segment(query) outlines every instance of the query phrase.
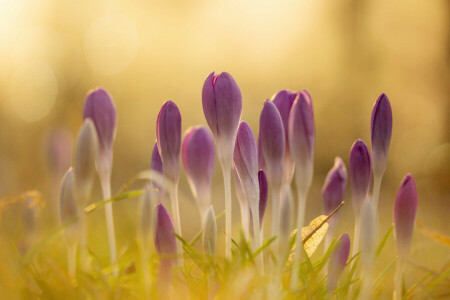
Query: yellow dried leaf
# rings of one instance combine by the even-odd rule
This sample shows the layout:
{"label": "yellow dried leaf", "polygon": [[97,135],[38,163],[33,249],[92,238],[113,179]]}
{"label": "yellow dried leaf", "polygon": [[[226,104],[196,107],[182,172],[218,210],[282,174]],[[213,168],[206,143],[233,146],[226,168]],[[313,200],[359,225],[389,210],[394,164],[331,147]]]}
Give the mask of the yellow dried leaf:
{"label": "yellow dried leaf", "polygon": [[325,236],[328,229],[329,225],[326,221],[329,217],[325,215],[321,215],[310,222],[308,226],[302,228],[301,236],[304,244],[304,248],[309,257],[311,257]]}

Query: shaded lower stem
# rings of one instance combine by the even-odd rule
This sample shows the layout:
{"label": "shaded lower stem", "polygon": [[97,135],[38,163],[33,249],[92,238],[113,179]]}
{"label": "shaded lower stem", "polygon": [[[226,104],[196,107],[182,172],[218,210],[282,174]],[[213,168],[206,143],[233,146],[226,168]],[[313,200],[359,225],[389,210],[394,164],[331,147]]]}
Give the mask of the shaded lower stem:
{"label": "shaded lower stem", "polygon": [[297,286],[297,281],[299,273],[300,262],[301,256],[302,250],[301,252],[301,247],[303,247],[301,232],[303,226],[304,220],[306,200],[306,196],[299,192],[298,197],[298,205],[297,224],[296,228],[297,230],[296,234],[295,247],[295,251],[293,260],[293,264],[292,271],[290,287],[293,289]]}
{"label": "shaded lower stem", "polygon": [[84,272],[89,272],[89,268],[87,258],[87,252],[88,254],[87,247],[87,231],[86,214],[84,210],[80,209],[79,224],[80,222],[80,257],[81,267]]}
{"label": "shaded lower stem", "polygon": [[[262,246],[260,230],[261,229],[259,219],[259,207],[257,206],[252,208],[252,213],[253,235],[254,240],[253,245],[253,251],[255,251],[261,247]],[[264,269],[263,253],[259,253],[256,261],[257,263],[257,268],[261,270],[263,273]]]}
{"label": "shaded lower stem", "polygon": [[273,186],[272,191],[272,234],[271,232],[272,237],[278,237],[279,235],[280,211],[280,194],[281,196],[280,188]]}
{"label": "shaded lower stem", "polygon": [[395,286],[393,298],[394,300],[398,300],[402,299],[402,278],[406,263],[406,259],[403,257],[398,257],[396,271],[394,281],[394,286]]}
{"label": "shaded lower stem", "polygon": [[231,249],[232,227],[232,213],[231,190],[231,167],[226,165],[222,164],[222,169],[224,181],[225,197],[225,213],[226,219],[225,242],[225,256],[227,259],[231,259]]}
{"label": "shaded lower stem", "polygon": [[73,280],[75,279],[76,269],[76,257],[77,243],[71,243],[67,245],[68,263],[68,272],[71,279]]}
{"label": "shaded lower stem", "polygon": [[[115,234],[113,214],[112,203],[110,202],[105,205],[105,210],[107,230],[108,239],[110,256],[110,264],[112,265],[116,264],[116,245]],[[110,175],[101,177],[101,183],[103,194],[104,199],[106,200],[111,198],[111,190]],[[112,275],[116,276],[118,275],[118,271],[115,267]]]}
{"label": "shaded lower stem", "polygon": [[[180,236],[182,236],[181,227],[179,208],[178,193],[178,181],[173,183],[171,192],[170,193],[171,204],[173,221],[174,221],[175,233],[179,235]],[[181,242],[179,239],[176,239],[177,252],[178,262],[179,265],[183,265],[183,250]]]}

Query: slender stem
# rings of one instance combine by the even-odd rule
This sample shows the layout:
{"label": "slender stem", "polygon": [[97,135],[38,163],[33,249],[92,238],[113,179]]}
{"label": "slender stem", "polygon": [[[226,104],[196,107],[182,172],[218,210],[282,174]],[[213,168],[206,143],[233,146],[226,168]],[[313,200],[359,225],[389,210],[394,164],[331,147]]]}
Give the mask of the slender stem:
{"label": "slender stem", "polygon": [[75,279],[76,269],[76,257],[77,243],[70,243],[67,245],[68,263],[68,272],[71,279],[73,280]]}
{"label": "slender stem", "polygon": [[[253,235],[254,240],[253,247],[253,251],[255,251],[262,246],[261,241],[260,227],[259,216],[259,208],[260,207],[256,206],[252,208],[252,213]],[[263,271],[264,270],[263,253],[260,253],[257,258],[257,268],[259,268]]]}
{"label": "slender stem", "polygon": [[249,210],[248,206],[241,202],[240,201],[240,206],[241,220],[244,236],[247,241],[249,240]]}
{"label": "slender stem", "polygon": [[301,248],[303,246],[301,234],[302,227],[303,227],[305,211],[306,200],[306,196],[300,192],[298,194],[298,205],[297,224],[297,228],[295,244],[295,251],[293,261],[293,265],[290,288],[293,289],[297,286],[297,281],[299,272],[301,253],[302,253]]}
{"label": "slender stem", "polygon": [[225,213],[226,219],[225,242],[225,256],[227,259],[231,259],[231,248],[232,226],[232,213],[231,190],[231,167],[228,165],[222,164],[222,170],[224,179],[225,197]]}
{"label": "slender stem", "polygon": [[[108,238],[110,257],[110,262],[113,266],[116,262],[116,245],[114,225],[113,214],[112,203],[110,202],[105,205],[106,222]],[[111,198],[111,190],[110,175],[106,176],[102,176],[100,178],[103,194],[105,200]],[[119,275],[117,269],[114,269],[113,275],[115,276]]]}
{"label": "slender stem", "polygon": [[[177,234],[182,237],[181,228],[180,215],[179,211],[178,190],[178,181],[173,183],[172,188],[170,195],[171,200],[172,216],[174,220],[175,232]],[[179,239],[176,239],[177,251],[177,256],[179,257],[178,261],[179,265],[183,265],[183,250],[182,245]]]}
{"label": "slender stem", "polygon": [[394,300],[398,300],[402,299],[402,278],[406,263],[406,259],[403,257],[399,257],[397,261],[397,264],[394,282],[395,288],[393,298]]}
{"label": "slender stem", "polygon": [[334,235],[335,230],[335,226],[332,226],[330,225],[325,237],[324,246],[324,253],[326,252],[330,245]]}
{"label": "slender stem", "polygon": [[377,211],[377,207],[378,203],[380,190],[382,178],[382,175],[374,175],[374,179],[373,194],[373,200],[375,211]]}
{"label": "slender stem", "polygon": [[355,218],[355,224],[354,235],[354,239],[353,246],[352,255],[354,255],[358,252],[359,248],[360,233],[361,227],[361,220],[360,213],[358,213]]}
{"label": "slender stem", "polygon": [[80,255],[81,267],[84,272],[88,272],[89,268],[87,260],[87,231],[86,214],[84,210],[80,209],[79,219],[80,229]]}
{"label": "slender stem", "polygon": [[280,214],[280,197],[281,193],[280,188],[278,188],[272,185],[272,233],[272,237],[278,237],[279,235],[279,226],[280,220],[279,222]]}

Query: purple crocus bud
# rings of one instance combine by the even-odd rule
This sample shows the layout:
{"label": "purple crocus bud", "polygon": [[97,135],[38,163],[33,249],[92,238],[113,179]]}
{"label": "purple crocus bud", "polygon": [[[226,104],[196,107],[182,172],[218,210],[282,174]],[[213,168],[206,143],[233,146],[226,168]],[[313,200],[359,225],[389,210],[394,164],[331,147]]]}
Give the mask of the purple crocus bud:
{"label": "purple crocus bud", "polygon": [[67,170],[71,164],[72,149],[73,143],[70,133],[65,130],[58,129],[52,131],[46,138],[45,142],[46,152],[48,160],[49,166],[53,174],[59,179]]}
{"label": "purple crocus bud", "polygon": [[417,190],[414,179],[410,174],[407,174],[403,180],[397,192],[394,208],[394,221],[396,245],[398,255],[404,257],[408,256],[410,248],[417,210],[418,202]]}
{"label": "purple crocus bud", "polygon": [[207,211],[206,216],[204,220],[203,244],[204,253],[208,253],[210,255],[214,255],[215,253],[217,241],[217,228],[215,216],[213,206],[211,205]]}
{"label": "purple crocus bud", "polygon": [[[155,246],[162,263],[165,262],[174,262],[177,251],[176,239],[175,238],[172,218],[166,208],[161,204],[156,205],[155,242]],[[171,265],[167,266],[167,263],[164,267],[171,267]]]}
{"label": "purple crocus bud", "polygon": [[261,136],[261,131],[258,136],[257,146],[258,148],[258,168],[264,170],[266,169],[266,164],[262,147]]}
{"label": "purple crocus bud", "polygon": [[[267,178],[264,171],[259,169],[258,173],[259,189],[259,212],[260,230],[262,230],[262,224],[264,216],[266,210],[268,195],[268,183]],[[250,232],[253,237],[253,226],[252,222],[251,211],[250,212]]]}
{"label": "purple crocus bud", "polygon": [[116,131],[116,110],[111,96],[102,88],[97,88],[89,93],[85,101],[83,113],[83,120],[88,118],[92,120],[96,128],[98,137],[99,147],[98,167],[100,173],[111,174],[112,162],[113,143]]}
{"label": "purple crocus bud", "polygon": [[347,262],[349,256],[350,250],[350,239],[348,234],[344,233],[339,239],[339,243],[332,254],[329,260],[328,270],[327,287],[329,293],[333,293],[338,283],[340,277],[343,272]]}
{"label": "purple crocus bud", "polygon": [[75,148],[73,167],[75,178],[77,201],[82,208],[90,196],[96,172],[96,166],[98,151],[98,138],[94,123],[91,119],[86,119],[83,124],[78,136]]}
{"label": "purple crocus bud", "polygon": [[235,169],[238,175],[244,191],[245,196],[251,210],[258,208],[259,202],[258,170],[256,141],[252,130],[248,124],[243,120],[239,125],[233,157],[233,161]]}
{"label": "purple crocus bud", "polygon": [[179,181],[180,166],[179,162],[181,143],[181,116],[178,108],[174,102],[170,101],[166,101],[163,105],[158,115],[157,122],[157,142],[158,148],[163,164],[164,175],[171,180],[175,182]]}
{"label": "purple crocus bud", "polygon": [[[202,102],[204,114],[208,124],[218,144],[218,152],[220,156],[222,152],[227,155],[231,155],[233,150],[237,130],[242,110],[242,98],[240,90],[237,84],[231,75],[226,72],[216,75],[213,71],[206,79],[203,86],[202,95]],[[224,159],[222,156],[218,158]]]}
{"label": "purple crocus bud", "polygon": [[260,118],[260,131],[259,135],[261,143],[262,153],[263,153],[266,166],[267,175],[272,188],[279,190],[282,184],[284,174],[283,169],[285,150],[285,136],[283,124],[280,114],[274,103],[270,101],[265,101]]}
{"label": "purple crocus bud", "polygon": [[[150,169],[157,172],[161,174],[161,177],[163,174],[163,166],[160,154],[157,146],[157,142],[155,142],[152,152]],[[165,191],[163,187],[157,183],[153,181],[152,182],[152,187],[157,190],[156,194],[158,203],[161,203],[164,199],[165,195]]]}
{"label": "purple crocus bud", "polygon": [[196,199],[203,220],[210,205],[211,199],[211,184],[215,161],[215,157],[214,142],[211,134],[207,128],[203,126],[199,126],[197,127],[190,128],[186,131],[182,146],[182,161],[193,193]]}
{"label": "purple crocus bud", "polygon": [[[324,215],[330,215],[339,205],[343,201],[346,187],[347,183],[347,173],[345,165],[340,157],[336,157],[333,168],[329,171],[326,177],[324,185],[322,189],[322,195],[324,211]],[[333,226],[337,223],[338,215],[339,212],[329,219],[328,223],[332,226],[331,224],[334,223]]]}
{"label": "purple crocus bud", "polygon": [[349,165],[350,179],[350,183],[352,191],[353,199],[353,207],[356,214],[359,215],[363,202],[367,195],[369,190],[371,179],[371,161],[369,152],[366,145],[362,140],[358,139],[352,146],[350,154]]}
{"label": "purple crocus bud", "polygon": [[372,154],[372,161],[373,171],[376,176],[382,176],[386,166],[392,131],[392,112],[389,100],[386,94],[382,93],[375,102],[372,112],[371,119],[371,132]]}
{"label": "purple crocus bud", "polygon": [[291,182],[294,170],[294,162],[290,152],[289,141],[289,135],[288,131],[289,125],[289,117],[292,106],[294,102],[298,95],[298,92],[293,92],[286,90],[281,90],[274,96],[272,101],[277,108],[280,114],[283,124],[285,135],[285,144],[284,167],[284,180],[286,185]]}
{"label": "purple crocus bud", "polygon": [[299,94],[292,107],[289,118],[289,143],[291,154],[294,159],[296,166],[302,171],[296,172],[297,180],[299,185],[298,188],[304,193],[307,191],[311,183],[312,177],[312,170],[315,136],[315,130],[313,110],[311,97],[307,91],[303,90]]}

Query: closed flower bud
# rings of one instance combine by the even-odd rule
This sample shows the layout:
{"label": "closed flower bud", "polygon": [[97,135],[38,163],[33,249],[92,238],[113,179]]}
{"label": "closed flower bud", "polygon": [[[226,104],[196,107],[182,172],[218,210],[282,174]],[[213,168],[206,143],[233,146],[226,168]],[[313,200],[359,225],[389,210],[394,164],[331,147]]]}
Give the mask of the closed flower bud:
{"label": "closed flower bud", "polygon": [[291,154],[297,166],[301,171],[297,173],[298,188],[304,193],[308,190],[312,179],[312,171],[315,136],[315,130],[313,110],[311,97],[307,91],[302,90],[292,106],[289,118],[289,141]]}
{"label": "closed flower bud", "polygon": [[180,165],[179,162],[181,143],[181,116],[178,108],[175,103],[171,101],[165,102],[160,111],[157,120],[157,142],[158,148],[163,164],[164,175],[171,180],[175,182],[179,180]]}
{"label": "closed flower bud", "polygon": [[335,290],[338,283],[340,277],[343,272],[347,262],[349,256],[350,250],[350,239],[348,234],[344,233],[339,239],[338,244],[334,251],[329,260],[328,270],[327,287],[329,293],[331,293]]}
{"label": "closed flower bud", "polygon": [[[215,138],[218,145],[218,153],[231,156],[233,149],[242,109],[242,98],[240,90],[237,84],[231,75],[225,72],[217,75],[213,71],[206,79],[203,86],[202,95],[202,102],[204,114],[208,124]],[[218,158],[224,159],[222,156]]]}
{"label": "closed flower bud", "polygon": [[174,234],[174,227],[172,219],[165,207],[161,204],[156,205],[156,218],[154,239],[157,252],[161,260],[174,260],[176,253],[176,238]]}
{"label": "closed flower bud", "polygon": [[283,124],[285,135],[285,144],[284,167],[284,181],[287,185],[291,182],[294,170],[294,161],[291,154],[289,143],[289,135],[288,131],[289,123],[289,117],[292,106],[294,102],[298,95],[298,93],[285,90],[281,90],[274,96],[272,101],[276,106],[280,114]]}
{"label": "closed flower bud", "polygon": [[85,205],[90,196],[96,173],[96,166],[98,150],[98,141],[97,134],[94,123],[91,119],[86,119],[83,124],[78,136],[75,149],[73,164],[73,169],[75,177],[76,192],[77,196],[77,201],[81,207]]}
{"label": "closed flower bud", "polygon": [[216,247],[217,241],[217,228],[215,216],[212,204],[208,210],[204,221],[203,244],[204,253],[207,253],[212,256],[215,254]]}
{"label": "closed flower bud", "polygon": [[154,239],[157,252],[160,258],[160,262],[158,274],[158,279],[161,284],[167,283],[171,280],[172,267],[176,262],[177,247],[176,244],[176,238],[174,234],[174,227],[172,219],[165,207],[161,204],[158,204],[155,211],[156,215],[155,228]]}
{"label": "closed flower bud", "polygon": [[[259,193],[259,214],[260,228],[262,231],[262,226],[264,215],[266,210],[268,195],[268,183],[267,178],[264,171],[263,170],[259,170],[258,174],[259,188],[260,192]],[[250,217],[250,231],[252,236],[253,236],[253,230],[252,217]],[[250,212],[250,216],[251,216],[251,210]]]}
{"label": "closed flower bud", "polygon": [[208,129],[203,126],[198,126],[187,130],[182,144],[182,160],[190,185],[203,219],[210,205],[211,199],[211,184],[215,161],[214,141]]}
{"label": "closed flower bud", "polygon": [[99,149],[98,166],[100,172],[111,173],[112,161],[113,143],[116,131],[116,110],[111,97],[104,89],[98,88],[89,93],[86,99],[83,112],[83,119],[90,118],[93,122],[97,131]]}
{"label": "closed flower bud", "polygon": [[[152,152],[150,169],[157,172],[161,174],[161,177],[163,174],[163,166],[160,154],[157,146],[157,142],[155,142]],[[158,203],[161,203],[164,199],[165,195],[165,191],[163,187],[155,182],[153,180],[152,182],[152,188],[158,190],[156,191],[157,197],[157,198]]]}
{"label": "closed flower bud", "polygon": [[[347,183],[347,173],[345,165],[340,157],[336,157],[333,168],[328,172],[324,185],[322,189],[322,196],[323,202],[324,214],[329,215],[337,208],[344,199],[344,196]],[[329,219],[330,226],[336,226],[339,212],[338,212]]]}
{"label": "closed flower bud", "polygon": [[79,232],[77,227],[78,223],[76,219],[79,217],[79,213],[77,204],[75,200],[75,186],[74,188],[75,182],[74,174],[72,168],[70,168],[63,177],[61,185],[59,202],[60,212],[60,220],[63,225],[69,222],[75,221],[75,223],[70,225],[67,229],[66,234],[66,238],[72,242],[78,241],[79,237]]}
{"label": "closed flower bud", "polygon": [[251,210],[254,208],[258,208],[259,202],[258,170],[257,155],[257,150],[255,138],[253,132],[248,124],[244,120],[239,126],[236,141],[233,157],[233,162],[247,200]]}
{"label": "closed flower bud", "polygon": [[285,150],[285,136],[283,124],[280,114],[274,103],[270,101],[265,101],[260,118],[260,131],[259,135],[261,143],[262,153],[263,153],[265,162],[267,175],[272,187],[279,189],[283,181],[283,175],[284,177],[283,169]]}
{"label": "closed flower bud", "polygon": [[371,119],[371,132],[372,154],[372,161],[373,171],[376,176],[382,176],[386,166],[392,131],[392,111],[388,97],[383,92],[375,102],[372,112]]}
{"label": "closed flower bud", "polygon": [[411,242],[415,221],[417,211],[418,201],[417,191],[414,179],[410,174],[407,174],[403,180],[397,192],[394,208],[394,222],[396,246],[398,255],[405,257],[409,254]]}
{"label": "closed flower bud", "polygon": [[258,148],[258,168],[264,170],[266,169],[266,165],[263,151],[262,146],[261,135],[261,131],[258,136],[257,146]]}
{"label": "closed flower bud", "polygon": [[351,190],[352,188],[353,207],[356,214],[359,214],[363,202],[367,196],[369,190],[371,179],[371,161],[369,152],[366,145],[362,140],[358,139],[353,145],[351,149],[349,163],[349,171]]}

